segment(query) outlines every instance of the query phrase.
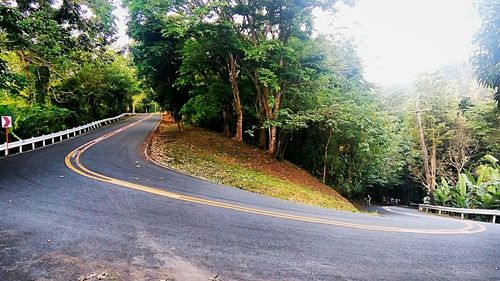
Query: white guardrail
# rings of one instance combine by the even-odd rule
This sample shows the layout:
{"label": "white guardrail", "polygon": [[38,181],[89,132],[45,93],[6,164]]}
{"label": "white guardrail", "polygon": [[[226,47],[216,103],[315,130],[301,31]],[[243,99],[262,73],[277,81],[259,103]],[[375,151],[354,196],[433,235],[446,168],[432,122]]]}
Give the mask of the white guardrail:
{"label": "white guardrail", "polygon": [[[131,113],[125,113],[118,116],[101,120],[95,121],[91,123],[70,129],[58,132],[53,133],[48,135],[44,135],[14,142],[9,142],[8,147],[10,152],[18,153],[22,153],[27,150],[31,151],[32,150],[50,145],[90,131],[103,126],[123,119],[129,115],[134,115]],[[4,156],[6,156],[7,148],[7,144],[5,143],[0,145],[0,151],[2,151]]]}
{"label": "white guardrail", "polygon": [[468,214],[485,215],[492,216],[492,223],[496,223],[496,217],[500,215],[500,211],[498,210],[480,209],[473,209],[459,208],[447,207],[439,206],[424,204],[419,204],[419,211],[424,211],[429,212],[429,210],[437,210],[439,215],[443,212],[452,213],[456,213],[461,214],[461,218],[464,219],[464,214]]}

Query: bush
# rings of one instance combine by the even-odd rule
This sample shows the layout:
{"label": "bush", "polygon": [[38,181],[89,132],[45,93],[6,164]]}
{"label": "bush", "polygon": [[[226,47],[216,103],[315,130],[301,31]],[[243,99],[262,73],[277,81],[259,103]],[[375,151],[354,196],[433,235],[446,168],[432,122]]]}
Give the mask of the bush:
{"label": "bush", "polygon": [[490,155],[483,156],[485,164],[480,165],[476,170],[475,177],[472,173],[466,172],[459,175],[457,184],[451,187],[446,180],[442,178],[434,193],[435,202],[439,205],[456,207],[461,208],[473,208],[500,209],[500,170],[497,159]]}
{"label": "bush", "polygon": [[13,115],[14,127],[14,131],[16,135],[23,139],[52,133],[70,128],[77,125],[77,118],[75,113],[69,110],[55,106],[32,106],[17,110]]}

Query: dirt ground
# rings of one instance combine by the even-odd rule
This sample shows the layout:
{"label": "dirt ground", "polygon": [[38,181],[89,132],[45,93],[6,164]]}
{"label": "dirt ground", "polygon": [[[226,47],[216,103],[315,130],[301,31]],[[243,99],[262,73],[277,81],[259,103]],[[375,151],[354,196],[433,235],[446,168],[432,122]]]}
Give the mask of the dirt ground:
{"label": "dirt ground", "polygon": [[[151,151],[152,157],[170,167],[214,182],[232,185],[242,189],[281,198],[308,204],[354,211],[356,209],[348,200],[341,196],[333,189],[325,185],[306,171],[287,161],[280,162],[275,160],[264,151],[258,148],[238,142],[232,139],[226,138],[222,134],[191,126],[185,126],[181,134],[170,116],[166,116],[153,137]],[[249,181],[256,180],[264,180],[265,177],[279,180],[274,189],[271,182],[261,190]],[[282,198],[285,196],[275,196],[276,188],[286,188],[286,184],[293,186],[289,191],[277,192],[290,198]],[[334,204],[328,204],[316,197],[323,197],[329,201],[338,201]],[[310,193],[305,196],[292,193],[300,186],[300,193]],[[314,198],[313,202],[306,202],[310,194]],[[247,171],[247,175],[238,175],[238,173]],[[217,171],[228,169],[227,173]]]}

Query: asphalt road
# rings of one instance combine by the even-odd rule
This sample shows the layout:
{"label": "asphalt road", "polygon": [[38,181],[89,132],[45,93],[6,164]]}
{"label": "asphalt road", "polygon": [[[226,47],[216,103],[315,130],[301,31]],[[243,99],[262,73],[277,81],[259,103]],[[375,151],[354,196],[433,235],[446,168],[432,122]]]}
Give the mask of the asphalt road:
{"label": "asphalt road", "polygon": [[424,215],[410,209],[395,207],[379,210],[380,216],[328,210],[296,204],[210,183],[157,166],[143,155],[144,144],[158,121],[159,116],[138,116],[61,143],[35,151],[0,159],[0,280],[77,280],[82,276],[107,273],[107,280],[388,280],[500,280],[500,226]]}

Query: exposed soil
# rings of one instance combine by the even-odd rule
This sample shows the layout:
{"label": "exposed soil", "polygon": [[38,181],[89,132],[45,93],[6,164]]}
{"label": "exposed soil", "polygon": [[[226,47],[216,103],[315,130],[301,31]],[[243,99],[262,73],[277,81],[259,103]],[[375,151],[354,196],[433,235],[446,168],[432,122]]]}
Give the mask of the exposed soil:
{"label": "exposed soil", "polygon": [[[191,126],[186,126],[181,134],[169,116],[166,116],[152,139],[151,153],[153,158],[170,167],[214,182],[235,186],[239,188],[288,200],[319,206],[355,211],[356,209],[349,201],[311,175],[306,171],[287,161],[276,161],[262,150],[225,137],[221,134]],[[282,185],[289,184],[296,188],[300,186],[300,191],[310,193],[306,197],[301,194],[293,194],[293,189],[289,192],[276,192],[271,183],[266,182],[266,186],[259,187],[251,183],[252,179],[263,180],[260,176],[279,180],[279,188],[287,188]],[[310,194],[315,200],[306,200]],[[241,172],[248,175],[237,175]]]}

